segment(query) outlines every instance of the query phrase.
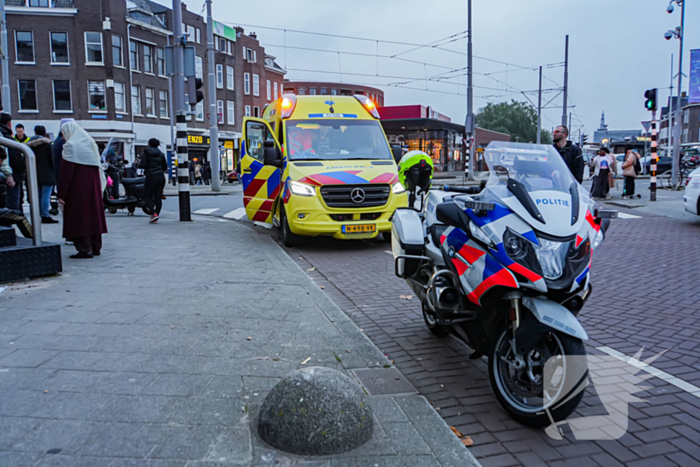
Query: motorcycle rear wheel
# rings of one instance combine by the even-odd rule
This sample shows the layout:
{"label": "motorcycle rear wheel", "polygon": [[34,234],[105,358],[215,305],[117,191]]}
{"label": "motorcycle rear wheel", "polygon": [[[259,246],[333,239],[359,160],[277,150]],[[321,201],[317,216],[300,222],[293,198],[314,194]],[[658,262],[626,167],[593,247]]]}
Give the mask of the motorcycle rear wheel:
{"label": "motorcycle rear wheel", "polygon": [[108,206],[108,211],[112,214],[116,214],[118,210],[117,207],[113,206]]}
{"label": "motorcycle rear wheel", "polygon": [[[524,356],[530,361],[536,363],[539,354],[539,365],[533,365],[531,373],[539,373],[541,380],[539,384],[534,384],[523,377],[522,372],[519,376],[515,375],[519,370],[514,370],[512,349],[510,343],[510,330],[506,328],[500,334],[489,355],[489,375],[492,388],[498,401],[513,418],[523,424],[534,427],[542,427],[566,419],[576,408],[583,397],[588,376],[585,347],[581,340],[565,334],[553,331],[546,333]],[[559,369],[555,374],[561,381],[545,393],[543,371],[547,356],[555,358]],[[577,358],[561,358],[577,356]]]}

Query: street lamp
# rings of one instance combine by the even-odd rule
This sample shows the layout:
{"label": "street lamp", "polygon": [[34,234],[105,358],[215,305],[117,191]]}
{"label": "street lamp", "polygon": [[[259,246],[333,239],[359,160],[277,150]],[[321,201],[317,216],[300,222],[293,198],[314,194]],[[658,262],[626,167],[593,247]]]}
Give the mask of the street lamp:
{"label": "street lamp", "polygon": [[685,0],[670,0],[666,11],[670,14],[674,12],[674,3],[681,8],[681,25],[673,30],[668,30],[664,35],[664,39],[669,40],[675,38],[679,40],[679,60],[678,83],[678,92],[675,121],[674,120],[673,137],[674,143],[673,147],[672,170],[672,177],[674,189],[678,188],[679,183],[678,176],[680,153],[680,138],[681,112],[681,95],[682,73],[683,44],[684,28],[684,12]]}

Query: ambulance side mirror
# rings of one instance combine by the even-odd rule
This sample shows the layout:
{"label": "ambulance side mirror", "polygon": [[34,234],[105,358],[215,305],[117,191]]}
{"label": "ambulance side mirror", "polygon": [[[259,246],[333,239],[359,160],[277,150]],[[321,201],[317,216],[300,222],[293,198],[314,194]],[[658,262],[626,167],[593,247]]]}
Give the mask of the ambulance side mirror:
{"label": "ambulance side mirror", "polygon": [[394,145],[390,146],[392,147],[392,151],[393,157],[397,165],[400,161],[403,155],[403,153],[401,145],[394,144]]}
{"label": "ambulance side mirror", "polygon": [[268,140],[264,142],[264,164],[280,168],[282,167],[282,159],[280,150],[276,146],[274,141]]}

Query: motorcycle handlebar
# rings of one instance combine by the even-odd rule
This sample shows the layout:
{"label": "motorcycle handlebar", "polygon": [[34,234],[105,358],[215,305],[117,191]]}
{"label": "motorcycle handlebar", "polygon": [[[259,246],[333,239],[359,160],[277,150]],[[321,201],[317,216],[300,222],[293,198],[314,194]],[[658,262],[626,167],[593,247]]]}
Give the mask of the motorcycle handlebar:
{"label": "motorcycle handlebar", "polygon": [[444,191],[449,192],[454,192],[468,194],[478,194],[482,191],[481,188],[476,186],[460,187],[445,185],[443,188]]}

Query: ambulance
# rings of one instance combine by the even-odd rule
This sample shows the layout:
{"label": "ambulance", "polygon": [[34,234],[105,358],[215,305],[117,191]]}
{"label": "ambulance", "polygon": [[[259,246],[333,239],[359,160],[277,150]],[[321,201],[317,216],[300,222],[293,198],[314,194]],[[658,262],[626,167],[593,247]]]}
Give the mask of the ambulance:
{"label": "ambulance", "polygon": [[382,235],[390,237],[392,215],[397,208],[408,206],[407,193],[399,181],[396,162],[401,156],[401,147],[390,147],[381,125],[375,104],[367,96],[299,96],[287,94],[264,108],[262,118],[245,117],[241,149],[240,166],[244,205],[249,220],[278,226],[282,231],[283,244],[293,246],[304,236],[329,236],[339,239],[369,239]]}

